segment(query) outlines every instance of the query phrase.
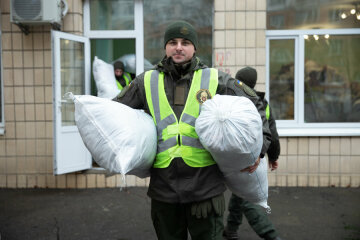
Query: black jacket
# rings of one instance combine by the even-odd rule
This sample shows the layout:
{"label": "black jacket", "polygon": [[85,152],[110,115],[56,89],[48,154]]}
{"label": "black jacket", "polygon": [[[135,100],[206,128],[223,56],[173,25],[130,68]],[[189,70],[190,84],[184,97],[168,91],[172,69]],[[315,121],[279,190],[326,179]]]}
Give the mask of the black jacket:
{"label": "black jacket", "polygon": [[[267,151],[267,156],[268,154],[269,161],[274,162],[277,160],[280,154],[280,147],[279,136],[277,131],[275,118],[273,117],[270,106],[269,105],[269,109],[270,113],[268,121],[269,123],[269,128],[271,132],[271,143]],[[260,92],[256,91],[256,93],[260,98],[262,100],[265,107],[265,109],[268,104],[267,100],[264,98],[265,94],[264,92]]]}
{"label": "black jacket", "polygon": [[[174,158],[167,168],[152,168],[149,188],[148,193],[149,197],[160,201],[172,203],[186,203],[199,201],[207,199],[223,193],[226,189],[224,183],[223,176],[216,164],[207,167],[195,168],[186,165],[182,158]],[[193,74],[195,70],[202,69],[207,67],[197,57],[193,57],[190,62],[180,66],[173,63],[170,58],[165,58],[154,68],[165,74],[164,81],[165,90],[167,98],[177,117],[179,119],[184,107],[191,84]],[[257,107],[263,119],[264,144],[263,145],[262,154],[265,154],[270,143],[271,135],[265,116],[265,109],[262,103],[255,93],[253,95],[249,90],[247,94],[242,87],[235,84],[235,80],[229,74],[218,71],[218,83],[217,94],[245,96],[251,99]],[[129,87],[125,88],[114,100],[122,103],[136,109],[143,109],[149,114],[149,109],[147,104],[144,86],[144,72],[133,80]]]}

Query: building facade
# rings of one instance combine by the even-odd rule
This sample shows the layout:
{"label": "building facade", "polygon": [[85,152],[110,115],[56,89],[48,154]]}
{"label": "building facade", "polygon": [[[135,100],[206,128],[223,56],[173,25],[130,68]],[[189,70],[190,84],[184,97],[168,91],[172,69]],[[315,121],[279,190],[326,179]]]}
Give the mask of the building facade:
{"label": "building facade", "polygon": [[[310,54],[320,48],[317,42],[306,42],[308,36],[330,34],[330,48],[335,48],[344,41],[350,46],[357,43],[360,33],[358,22],[346,23],[345,27],[332,25],[324,29],[311,28],[301,29],[303,23],[319,21],[321,25],[329,21],[320,17],[320,12],[306,11],[312,7],[293,12],[288,10],[295,1],[247,0],[218,0],[186,1],[171,5],[169,1],[123,0],[119,1],[67,0],[67,10],[60,27],[48,24],[30,26],[27,33],[11,20],[11,0],[2,0],[0,5],[1,15],[1,61],[0,188],[96,188],[130,186],[147,186],[150,180],[127,175],[125,183],[120,175],[106,176],[106,172],[96,166],[85,152],[80,150],[81,140],[70,132],[74,130],[72,108],[62,97],[67,90],[79,94],[96,94],[91,71],[91,61],[96,55],[108,63],[125,54],[135,54],[136,75],[143,72],[145,60],[154,64],[163,56],[162,33],[168,22],[180,18],[193,22],[199,32],[200,44],[204,46],[197,52],[207,64],[234,76],[237,70],[245,66],[252,66],[258,70],[257,90],[265,91],[276,114],[280,136],[281,150],[278,170],[268,173],[270,186],[360,187],[360,119],[356,116],[351,120],[340,118],[330,118],[355,112],[356,95],[360,94],[358,83],[360,76],[359,69],[346,62],[349,74],[344,81],[339,67],[333,67],[338,62],[332,62],[324,69],[323,59],[318,60],[318,64],[308,65],[317,57]],[[334,87],[321,85],[311,91],[306,88],[311,75],[318,79],[326,73],[335,77],[326,79],[340,83]],[[282,67],[287,67],[290,77],[275,75]],[[341,49],[334,49],[347,57],[358,50],[354,47],[345,54]],[[317,102],[309,92],[318,94],[323,101]],[[336,105],[335,99],[342,99],[340,108],[329,108]],[[348,89],[344,96],[337,89]],[[78,164],[74,164],[79,158],[87,158]],[[331,43],[333,34],[337,36],[335,43]],[[350,60],[357,63],[359,57]],[[309,109],[317,113],[313,115]]]}

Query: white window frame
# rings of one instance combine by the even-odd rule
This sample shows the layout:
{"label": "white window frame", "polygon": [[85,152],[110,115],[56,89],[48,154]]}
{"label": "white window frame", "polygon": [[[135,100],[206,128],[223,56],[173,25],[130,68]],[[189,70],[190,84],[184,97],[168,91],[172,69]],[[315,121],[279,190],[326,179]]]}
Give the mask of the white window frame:
{"label": "white window frame", "polygon": [[266,30],[266,94],[268,101],[271,94],[269,90],[270,80],[270,55],[269,57],[270,48],[269,41],[275,39],[295,39],[294,79],[294,120],[276,120],[278,132],[280,136],[360,136],[360,123],[304,123],[304,66],[305,42],[304,35],[323,35],[327,34],[332,35],[356,35],[360,34],[360,29],[355,28],[353,29],[322,29],[300,30]]}
{"label": "white window frame", "polygon": [[141,74],[144,70],[144,43],[143,32],[144,34],[143,27],[143,0],[135,0],[134,7],[134,30],[91,30],[90,19],[90,5],[89,0],[84,0],[84,36],[90,39],[135,39],[136,69],[136,75]]}

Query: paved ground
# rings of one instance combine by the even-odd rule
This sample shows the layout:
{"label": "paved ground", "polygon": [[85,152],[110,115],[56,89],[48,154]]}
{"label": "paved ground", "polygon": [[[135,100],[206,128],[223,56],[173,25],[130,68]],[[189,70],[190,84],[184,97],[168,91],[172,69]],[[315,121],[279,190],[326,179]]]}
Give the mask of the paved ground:
{"label": "paved ground", "polygon": [[[146,188],[129,188],[122,191],[118,189],[68,190],[32,189],[13,190],[9,189],[0,189],[0,226],[1,240],[74,240],[134,240],[149,240],[156,239],[150,216],[150,201],[146,194]],[[269,216],[284,240],[306,240],[310,239],[323,240],[360,240],[360,188],[269,188],[269,204],[273,210]],[[239,231],[241,239],[252,240],[260,239],[251,229],[245,220]],[[226,191],[226,199],[229,199],[230,193]]]}

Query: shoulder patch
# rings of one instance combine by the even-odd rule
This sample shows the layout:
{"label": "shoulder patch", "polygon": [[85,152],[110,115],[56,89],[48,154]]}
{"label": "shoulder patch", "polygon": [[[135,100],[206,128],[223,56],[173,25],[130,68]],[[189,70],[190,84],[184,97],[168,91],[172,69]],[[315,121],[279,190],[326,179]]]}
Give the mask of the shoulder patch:
{"label": "shoulder patch", "polygon": [[245,84],[239,80],[236,80],[235,82],[235,86],[243,90],[246,94],[250,96],[255,97],[257,96],[255,91]]}

